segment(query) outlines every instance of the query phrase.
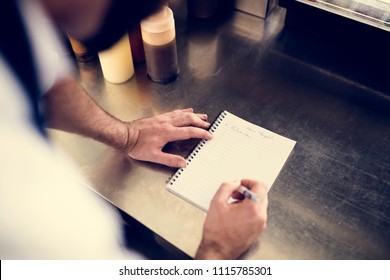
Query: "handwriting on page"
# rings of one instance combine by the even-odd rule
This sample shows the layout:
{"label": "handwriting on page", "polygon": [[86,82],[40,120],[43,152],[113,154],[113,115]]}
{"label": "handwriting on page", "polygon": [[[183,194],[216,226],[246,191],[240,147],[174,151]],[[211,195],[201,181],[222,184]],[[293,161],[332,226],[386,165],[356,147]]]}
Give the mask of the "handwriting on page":
{"label": "handwriting on page", "polygon": [[260,137],[266,140],[272,140],[273,138],[273,136],[269,133],[266,131],[258,129],[254,129],[250,127],[246,127],[242,128],[238,127],[237,126],[233,124],[228,123],[224,125],[229,128],[235,133],[248,138],[256,137]]}
{"label": "handwriting on page", "polygon": [[180,169],[168,184],[168,190],[203,210],[207,212],[212,199],[222,182],[236,180],[242,178],[250,178],[264,182],[270,189],[287,159],[296,142],[259,126],[248,122],[224,110],[218,118],[213,133],[214,137],[211,141],[202,142],[191,156],[191,160],[186,169]]}

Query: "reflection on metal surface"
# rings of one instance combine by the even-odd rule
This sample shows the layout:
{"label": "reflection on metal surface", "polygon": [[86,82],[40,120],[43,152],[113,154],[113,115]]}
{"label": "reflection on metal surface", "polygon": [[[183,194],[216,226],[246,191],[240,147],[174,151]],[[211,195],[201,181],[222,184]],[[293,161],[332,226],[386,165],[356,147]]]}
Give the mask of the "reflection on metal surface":
{"label": "reflection on metal surface", "polygon": [[[390,259],[389,179],[388,144],[390,140],[390,110],[380,110],[375,106],[377,97],[363,87],[359,87],[324,71],[315,71],[308,64],[318,65],[318,57],[308,56],[303,64],[296,55],[296,50],[308,54],[314,45],[319,53],[326,54],[328,50],[320,45],[310,44],[292,32],[288,35],[295,38],[289,46],[282,45],[288,34],[280,35],[284,20],[284,10],[278,8],[265,21],[236,11],[228,20],[185,25],[186,9],[174,15],[178,18],[178,52],[181,74],[175,82],[165,85],[153,83],[147,78],[145,65],[138,65],[133,79],[121,85],[105,84],[98,61],[79,64],[79,80],[95,101],[113,115],[125,120],[131,120],[166,112],[177,108],[190,107],[208,114],[211,121],[223,110],[228,110],[252,122],[297,141],[297,145],[269,194],[269,215],[268,226],[260,240],[243,258],[260,259]],[[55,142],[64,148],[92,183],[95,190],[114,204],[190,256],[194,256],[200,240],[205,213],[165,190],[166,181],[175,170],[160,165],[135,161],[100,143],[76,135],[52,130],[50,134]],[[196,141],[191,143],[171,143],[167,149],[183,154],[189,151]],[[389,105],[389,99],[379,99],[382,106]],[[335,66],[340,61],[325,56]]]}
{"label": "reflection on metal surface", "polygon": [[[217,63],[218,39],[217,35],[213,32],[209,30],[203,30],[205,31],[191,32],[188,36],[188,66],[193,72],[194,78],[201,79],[218,74],[218,69],[216,69]],[[204,63],[204,58],[207,58],[208,63]]]}

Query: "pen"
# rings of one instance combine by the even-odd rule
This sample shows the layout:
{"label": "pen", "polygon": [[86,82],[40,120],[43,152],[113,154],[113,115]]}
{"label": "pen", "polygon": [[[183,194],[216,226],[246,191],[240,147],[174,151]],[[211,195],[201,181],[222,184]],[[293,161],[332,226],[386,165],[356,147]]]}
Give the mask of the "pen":
{"label": "pen", "polygon": [[240,186],[238,190],[238,192],[239,192],[244,195],[244,197],[249,199],[256,203],[260,201],[260,199],[258,195],[251,191],[247,188],[243,186]]}

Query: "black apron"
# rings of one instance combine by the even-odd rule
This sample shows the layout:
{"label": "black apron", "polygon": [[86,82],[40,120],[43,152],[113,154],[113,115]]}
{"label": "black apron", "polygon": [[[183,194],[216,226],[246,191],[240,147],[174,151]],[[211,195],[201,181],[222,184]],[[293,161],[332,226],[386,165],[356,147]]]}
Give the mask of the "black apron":
{"label": "black apron", "polygon": [[40,89],[37,77],[37,72],[32,54],[32,52],[17,3],[19,1],[11,0],[3,0],[0,6],[0,49],[3,56],[17,77],[29,101],[32,113],[30,117],[32,123],[43,137],[47,136],[44,126],[43,117],[39,110],[39,99],[41,95]]}

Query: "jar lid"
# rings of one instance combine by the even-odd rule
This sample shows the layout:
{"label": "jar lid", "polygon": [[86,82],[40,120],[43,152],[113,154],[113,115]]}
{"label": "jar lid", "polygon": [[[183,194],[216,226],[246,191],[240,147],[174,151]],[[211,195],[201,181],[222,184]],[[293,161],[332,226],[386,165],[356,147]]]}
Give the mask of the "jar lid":
{"label": "jar lid", "polygon": [[172,10],[168,7],[166,6],[162,6],[158,11],[145,19],[141,21],[141,28],[146,31],[152,33],[158,33],[166,31],[171,29],[174,28],[174,19]]}

